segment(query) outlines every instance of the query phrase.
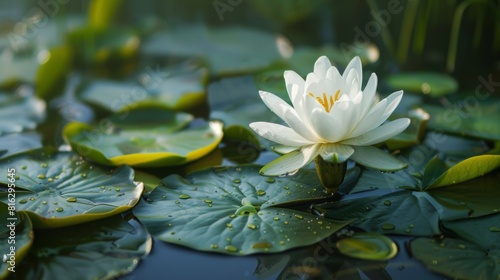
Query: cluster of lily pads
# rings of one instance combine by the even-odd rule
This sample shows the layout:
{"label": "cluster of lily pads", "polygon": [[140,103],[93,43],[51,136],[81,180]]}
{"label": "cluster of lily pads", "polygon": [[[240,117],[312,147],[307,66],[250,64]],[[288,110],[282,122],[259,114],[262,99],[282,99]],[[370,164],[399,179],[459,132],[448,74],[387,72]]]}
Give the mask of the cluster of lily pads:
{"label": "cluster of lily pads", "polygon": [[[107,16],[92,16],[79,27],[66,33],[59,45],[44,50],[45,59],[39,61],[40,53],[28,45],[23,52],[4,59],[0,73],[0,171],[6,175],[0,175],[0,249],[6,261],[10,250],[8,222],[15,221],[15,274],[9,274],[11,265],[5,261],[0,264],[0,277],[56,278],[58,274],[70,273],[87,278],[109,279],[130,272],[151,251],[152,237],[198,250],[239,256],[258,253],[273,253],[317,243],[345,228],[356,230],[341,232],[336,241],[337,250],[351,257],[369,260],[389,260],[397,254],[396,246],[387,235],[415,236],[409,245],[413,255],[432,270],[452,277],[473,279],[479,274],[485,279],[496,279],[500,273],[500,214],[498,172],[489,173],[500,166],[498,118],[499,99],[491,96],[486,100],[474,99],[479,107],[469,108],[465,102],[473,93],[457,93],[457,83],[451,77],[430,73],[403,73],[389,76],[383,89],[404,89],[406,94],[394,116],[411,118],[409,129],[380,145],[409,167],[389,174],[350,163],[338,197],[325,194],[315,171],[305,167],[292,176],[264,177],[259,174],[262,165],[277,157],[271,150],[272,144],[258,137],[247,125],[252,122],[276,120],[259,98],[258,88],[288,98],[282,76],[284,70],[292,69],[305,76],[317,56],[326,55],[341,69],[350,61],[335,47],[299,48],[290,54],[291,45],[282,38],[256,30],[228,27],[185,26],[168,30],[158,29],[134,31],[122,28],[104,28]],[[444,99],[457,106],[446,109],[438,103]],[[366,52],[358,54],[367,65],[372,62]],[[118,61],[122,73],[110,75]],[[9,184],[15,184],[15,196],[9,196]],[[258,58],[252,53],[255,47],[261,50]],[[78,68],[86,73],[66,74]],[[39,36],[47,36],[48,28],[40,31]]]}

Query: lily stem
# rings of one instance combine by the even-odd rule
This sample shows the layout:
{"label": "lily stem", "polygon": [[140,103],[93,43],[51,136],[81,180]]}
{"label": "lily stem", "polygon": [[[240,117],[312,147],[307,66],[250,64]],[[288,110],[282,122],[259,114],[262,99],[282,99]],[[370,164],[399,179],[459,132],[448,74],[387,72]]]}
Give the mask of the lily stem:
{"label": "lily stem", "polygon": [[347,161],[340,163],[335,163],[326,161],[320,156],[316,156],[315,161],[316,171],[321,183],[325,189],[325,192],[332,195],[338,192],[340,186],[344,179],[346,173],[347,165]]}

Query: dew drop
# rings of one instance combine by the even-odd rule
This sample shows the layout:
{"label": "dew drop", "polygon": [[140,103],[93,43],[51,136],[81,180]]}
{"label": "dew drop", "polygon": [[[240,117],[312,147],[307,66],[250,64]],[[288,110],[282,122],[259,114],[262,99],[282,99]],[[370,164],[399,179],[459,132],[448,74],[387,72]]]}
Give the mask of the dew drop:
{"label": "dew drop", "polygon": [[282,222],[286,225],[288,225],[290,223],[287,221]]}
{"label": "dew drop", "polygon": [[35,197],[30,197],[29,199],[30,201],[34,201],[35,199]]}
{"label": "dew drop", "polygon": [[275,217],[273,218],[275,221],[279,221],[281,219],[279,217]]}
{"label": "dew drop", "polygon": [[257,192],[256,192],[258,196],[262,196],[266,194],[266,192],[262,190],[257,190]]}
{"label": "dew drop", "polygon": [[231,238],[227,237],[226,240],[227,242],[231,242]]}
{"label": "dew drop", "polygon": [[299,215],[294,215],[295,217],[299,219],[303,219],[303,216]]}
{"label": "dew drop", "polygon": [[275,181],[275,179],[270,177],[266,179],[266,182],[270,183],[274,183]]}
{"label": "dew drop", "polygon": [[209,199],[205,199],[204,202],[207,203],[211,203],[213,202]]}
{"label": "dew drop", "polygon": [[268,242],[257,242],[259,243],[254,243],[252,246],[253,249],[268,249],[272,247],[272,244]]}
{"label": "dew drop", "polygon": [[233,227],[231,223],[227,223],[226,226],[226,227],[231,228]]}
{"label": "dew drop", "polygon": [[229,252],[233,252],[233,253],[238,251],[238,248],[236,246],[232,245],[227,245],[226,247],[225,245],[225,250]]}
{"label": "dew drop", "polygon": [[236,216],[235,214],[232,214],[228,217],[233,218],[237,217]]}
{"label": "dew drop", "polygon": [[281,245],[285,245],[285,241],[279,241],[280,246]]}
{"label": "dew drop", "polygon": [[47,177],[43,174],[38,174],[37,178],[40,179],[44,179]]}
{"label": "dew drop", "polygon": [[22,165],[21,168],[24,170],[26,170],[27,166],[26,165]]}
{"label": "dew drop", "polygon": [[492,232],[500,232],[500,227],[493,226],[489,228],[489,231]]}
{"label": "dew drop", "polygon": [[48,178],[48,182],[53,182],[53,178]]}
{"label": "dew drop", "polygon": [[258,227],[254,224],[251,224],[251,223],[246,226],[251,229],[255,229]]}
{"label": "dew drop", "polygon": [[212,249],[218,249],[219,248],[218,244],[214,244],[216,243],[210,245],[211,250]]}
{"label": "dew drop", "polygon": [[84,178],[88,177],[87,176],[87,173],[81,173],[81,177]]}
{"label": "dew drop", "polygon": [[232,182],[237,184],[241,183],[241,180],[239,179],[233,179]]}
{"label": "dew drop", "polygon": [[119,192],[120,190],[121,189],[117,187],[116,189],[115,187],[115,191]]}
{"label": "dew drop", "polygon": [[190,197],[190,195],[186,194],[183,194],[179,195],[179,198],[182,199],[189,199]]}
{"label": "dew drop", "polygon": [[284,186],[284,189],[289,190],[289,187],[288,186]]}
{"label": "dew drop", "polygon": [[387,230],[394,230],[395,228],[396,227],[392,224],[388,223],[384,224],[381,226],[382,229]]}
{"label": "dew drop", "polygon": [[48,164],[47,166],[47,163],[42,163],[39,165],[43,168],[47,168]]}
{"label": "dew drop", "polygon": [[410,228],[414,228],[414,224],[409,224],[408,227]]}
{"label": "dew drop", "polygon": [[65,200],[68,202],[76,202],[77,200],[77,198],[75,197],[70,197]]}
{"label": "dew drop", "polygon": [[370,210],[370,208],[371,207],[367,206],[364,208],[366,211]]}
{"label": "dew drop", "polygon": [[105,186],[100,186],[100,189],[105,189]]}
{"label": "dew drop", "polygon": [[173,231],[169,233],[172,235],[175,235],[175,232]]}
{"label": "dew drop", "polygon": [[391,201],[389,200],[385,200],[384,203],[384,205],[389,206],[391,205]]}
{"label": "dew drop", "polygon": [[460,249],[465,250],[466,249],[466,245],[462,244],[458,244],[457,247]]}
{"label": "dew drop", "polygon": [[24,204],[28,201],[26,199],[22,199],[20,200],[19,201],[20,204]]}
{"label": "dew drop", "polygon": [[432,264],[435,265],[439,264],[438,263],[438,261],[436,260],[432,260]]}
{"label": "dew drop", "polygon": [[42,201],[42,204],[45,205],[47,204],[47,201]]}
{"label": "dew drop", "polygon": [[56,210],[58,212],[63,212],[64,209],[61,207],[57,207]]}

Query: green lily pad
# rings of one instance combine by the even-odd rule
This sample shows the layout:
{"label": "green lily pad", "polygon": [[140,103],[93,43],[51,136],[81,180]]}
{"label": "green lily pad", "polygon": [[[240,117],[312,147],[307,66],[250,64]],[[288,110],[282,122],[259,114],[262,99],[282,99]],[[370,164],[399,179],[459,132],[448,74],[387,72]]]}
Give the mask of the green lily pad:
{"label": "green lily pad", "polygon": [[430,117],[428,113],[421,109],[419,108],[408,111],[405,115],[393,114],[391,119],[395,119],[401,117],[408,117],[411,121],[409,126],[401,133],[393,137],[385,142],[385,143],[390,150],[393,150],[407,148],[419,144],[424,137],[426,125]]}
{"label": "green lily pad", "polygon": [[24,262],[20,265],[19,270],[16,274],[20,279],[58,279],[62,278],[81,279],[114,279],[130,272],[138,265],[139,261],[147,256],[151,249],[152,239],[143,226],[135,220],[125,221],[118,215],[110,218],[74,226],[55,229],[36,231],[36,240]]}
{"label": "green lily pad", "polygon": [[320,212],[325,213],[325,217],[337,220],[357,219],[353,224],[367,231],[373,232],[420,236],[427,236],[440,234],[439,221],[449,221],[466,218],[483,216],[498,212],[499,206],[496,198],[500,196],[500,188],[497,183],[499,177],[494,174],[481,177],[461,183],[443,187],[420,191],[403,190],[387,194],[355,199],[347,198],[337,202],[326,203],[322,205],[316,205]]}
{"label": "green lily pad", "polygon": [[485,101],[483,101],[472,94],[465,96],[461,95],[457,97],[463,99],[454,103],[452,108],[444,108],[440,106],[432,105],[422,105],[422,108],[430,114],[431,118],[428,124],[428,128],[432,130],[437,130],[460,135],[495,141],[500,141],[500,128],[498,124],[500,121],[500,99],[496,98],[491,98]]}
{"label": "green lily pad", "polygon": [[390,87],[396,90],[402,90],[417,93],[428,94],[434,97],[438,97],[456,92],[458,88],[458,83],[454,78],[448,75],[440,73],[424,72],[416,72],[412,73],[399,73],[390,75],[386,80]]}
{"label": "green lily pad", "polygon": [[33,83],[38,70],[40,64],[36,56],[29,52],[16,55],[12,52],[5,55],[0,56],[0,63],[3,67],[0,67],[0,86],[4,87],[8,87],[20,82]]}
{"label": "green lily pad", "polygon": [[[10,168],[15,169],[15,177],[17,210],[27,213],[30,217],[35,227],[61,227],[103,218],[128,210],[136,204],[142,193],[144,187],[142,183],[134,183],[133,178],[133,169],[127,166],[123,166],[115,170],[98,166],[84,160],[77,154],[70,152],[56,152],[46,148],[19,154],[0,160],[0,169],[5,170]],[[10,177],[0,176],[0,183],[7,185]],[[4,203],[8,200],[8,193],[2,192],[0,197]]]}
{"label": "green lily pad", "polygon": [[109,28],[90,26],[86,26],[73,30],[66,34],[66,40],[73,49],[75,54],[75,60],[82,65],[100,65],[109,63],[120,62],[132,58],[137,54],[140,43],[140,39],[134,31],[118,28]]}
{"label": "green lily pad", "polygon": [[144,42],[142,49],[142,53],[155,56],[173,56],[189,57],[196,56],[205,58],[210,66],[210,70],[218,76],[225,75],[232,75],[252,72],[268,66],[275,60],[281,58],[277,45],[278,36],[251,29],[240,27],[227,27],[211,28],[199,25],[184,25],[181,27],[163,32],[154,34]]}
{"label": "green lily pad", "polygon": [[45,110],[46,106],[44,101],[32,96],[30,89],[26,86],[24,86],[15,92],[0,92],[0,119],[3,120],[0,124],[0,135],[8,133],[15,133],[30,129],[34,129],[38,123],[44,120],[46,112]]}
{"label": "green lily pad", "polygon": [[162,107],[175,110],[182,110],[191,109],[201,104],[206,99],[205,85],[208,73],[205,69],[199,69],[191,72],[175,74],[171,76],[163,77],[158,81],[151,81],[159,77],[142,76],[143,85],[106,80],[95,80],[83,87],[80,93],[81,98],[86,101],[95,104],[112,112],[117,112],[137,107]]}
{"label": "green lily pad", "polygon": [[[201,125],[196,128],[196,122],[192,122],[194,116],[184,113],[178,113],[160,108],[139,108],[134,110],[122,112],[100,121],[98,125],[92,126],[84,123],[74,122],[68,124],[64,129],[63,135],[77,153],[99,163],[116,166],[124,164],[137,167],[157,167],[177,165],[181,165],[200,158],[216,148],[222,139],[222,126],[220,122],[212,121],[208,122],[200,121]],[[190,128],[186,126],[191,123]]]}
{"label": "green lily pad", "polygon": [[383,235],[372,233],[359,232],[347,237],[343,238],[336,242],[336,246],[340,253],[350,257],[368,260],[379,260],[377,261],[389,260],[395,257],[398,251],[396,244],[389,238]]}
{"label": "green lily pad", "polygon": [[411,242],[411,248],[413,256],[425,264],[428,269],[438,273],[455,279],[474,280],[484,280],[497,279],[500,272],[500,266],[497,261],[500,257],[500,250],[496,249],[490,250],[485,250],[473,243],[464,240],[447,238],[441,240],[437,240],[425,238],[419,238]]}
{"label": "green lily pad", "polygon": [[308,16],[317,9],[325,4],[325,1],[315,1],[299,0],[287,1],[282,3],[278,2],[270,2],[262,0],[248,2],[250,5],[259,12],[268,18],[276,21],[280,23],[291,23],[306,17]]}
{"label": "green lily pad", "polygon": [[41,148],[42,146],[41,140],[39,135],[35,133],[23,133],[19,134],[12,134],[0,136],[0,159],[6,157],[22,152],[34,149]]}
{"label": "green lily pad", "polygon": [[163,184],[159,186],[143,201],[134,209],[134,213],[147,228],[152,235],[161,240],[182,245],[199,250],[239,255],[268,252],[277,252],[318,242],[346,225],[350,221],[339,223],[296,210],[284,208],[288,205],[325,198],[322,187],[314,171],[300,171],[294,177],[274,178],[260,176],[258,172],[261,166],[250,165],[233,167],[217,167],[193,173],[185,178],[176,175],[172,175],[163,179]]}
{"label": "green lily pad", "polygon": [[10,193],[14,195],[10,195],[11,202],[8,202],[9,204],[0,203],[0,217],[1,221],[0,225],[2,230],[0,232],[0,250],[3,254],[3,260],[0,264],[0,278],[5,279],[10,274],[19,273],[18,263],[20,264],[28,252],[33,242],[33,233],[32,224],[28,216],[24,213],[16,211],[15,201],[15,193]]}

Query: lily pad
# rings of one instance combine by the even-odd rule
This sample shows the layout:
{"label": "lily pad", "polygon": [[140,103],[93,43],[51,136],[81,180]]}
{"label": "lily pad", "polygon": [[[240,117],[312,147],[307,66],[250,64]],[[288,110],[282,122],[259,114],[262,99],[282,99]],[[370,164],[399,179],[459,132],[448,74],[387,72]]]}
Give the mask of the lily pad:
{"label": "lily pad", "polygon": [[42,147],[41,138],[39,134],[33,133],[22,133],[18,134],[12,134],[0,136],[0,159],[6,157],[22,152],[34,149],[40,148]]}
{"label": "lily pad", "polygon": [[261,166],[250,165],[233,167],[217,167],[193,173],[185,178],[175,175],[164,178],[162,184],[134,209],[134,213],[147,228],[152,235],[161,240],[186,246],[197,250],[239,255],[244,255],[256,253],[277,252],[318,242],[346,225],[349,221],[339,223],[300,211],[284,208],[289,205],[325,198],[322,187],[314,171],[300,171],[294,177],[274,178],[260,176],[258,172]]}
{"label": "lily pad", "polygon": [[214,121],[206,122],[202,121],[192,122],[194,116],[184,113],[178,113],[160,108],[139,108],[134,110],[122,112],[102,120],[94,126],[83,123],[75,122],[69,123],[64,129],[63,133],[66,140],[79,154],[99,163],[116,166],[124,164],[137,167],[156,167],[181,165],[202,157],[217,147],[222,138],[222,126],[220,122]]}
{"label": "lily pad", "polygon": [[29,83],[33,83],[40,64],[36,56],[29,52],[15,55],[13,51],[7,50],[0,58],[0,63],[3,67],[0,67],[0,86],[8,87],[20,82]]}
{"label": "lily pad", "polygon": [[498,203],[496,198],[500,196],[500,188],[497,183],[499,177],[494,174],[481,177],[461,183],[448,186],[421,191],[403,190],[386,194],[356,199],[347,198],[337,202],[327,203],[317,206],[320,212],[325,213],[325,217],[337,220],[357,219],[353,224],[367,231],[382,233],[388,233],[419,236],[428,236],[442,233],[438,222],[456,220],[466,218],[483,216],[498,212]]}
{"label": "lily pad", "polygon": [[[15,170],[15,177],[17,210],[27,213],[30,217],[35,227],[60,227],[87,222],[93,220],[104,218],[128,210],[136,204],[140,197],[144,188],[142,183],[133,182],[133,168],[123,166],[115,170],[98,166],[84,160],[77,154],[70,152],[58,152],[45,148],[37,150],[19,154],[0,160],[0,169],[5,170],[11,168]],[[0,197],[4,203],[8,200],[8,193],[2,192]],[[0,177],[0,183],[8,185],[9,177]]]}
{"label": "lily pad", "polygon": [[142,50],[143,54],[155,56],[173,56],[189,57],[196,56],[205,58],[210,66],[210,70],[218,76],[225,75],[232,75],[252,72],[268,66],[273,61],[281,58],[277,45],[278,36],[251,29],[240,27],[227,27],[211,28],[200,25],[181,25],[183,26],[163,32],[154,34],[143,43]]}
{"label": "lily pad", "polygon": [[0,135],[8,133],[15,133],[30,129],[34,129],[37,124],[44,120],[46,112],[45,110],[46,106],[44,101],[32,96],[31,90],[27,86],[23,86],[15,92],[0,92],[0,119],[4,120],[0,124]]}
{"label": "lily pad", "polygon": [[387,82],[392,89],[417,93],[428,94],[434,97],[438,97],[456,92],[458,88],[458,83],[454,78],[448,75],[440,73],[424,72],[416,72],[412,73],[399,73],[390,75],[387,79]]}
{"label": "lily pad", "polygon": [[0,250],[3,254],[3,259],[0,265],[0,278],[5,279],[10,274],[19,273],[19,268],[16,268],[16,265],[20,264],[28,252],[33,242],[33,233],[32,224],[28,216],[24,213],[16,211],[15,196],[15,192],[13,196],[10,197],[12,202],[8,202],[8,205],[0,202],[0,215],[1,221],[0,225],[2,230],[0,232]]}
{"label": "lily pad", "polygon": [[395,257],[398,251],[396,244],[389,238],[383,235],[372,233],[359,232],[347,237],[343,238],[336,242],[337,249],[344,255],[355,258],[369,260],[379,260],[377,261],[389,260]]}
{"label": "lily pad", "polygon": [[[166,77],[151,77],[148,75],[141,77],[142,84],[127,83],[109,80],[95,80],[85,85],[80,93],[81,98],[88,102],[96,104],[112,112],[117,112],[141,106],[146,107],[162,107],[175,110],[184,110],[193,108],[201,104],[206,98],[205,86],[208,72],[204,69],[200,69],[190,72],[174,74]],[[157,78],[161,80],[150,81]]]}
{"label": "lily pad", "polygon": [[500,121],[500,99],[496,98],[485,101],[472,94],[465,96],[459,95],[461,101],[454,102],[452,107],[448,108],[444,108],[440,106],[432,105],[422,105],[422,108],[428,112],[431,116],[428,126],[430,130],[437,130],[460,135],[495,141],[500,141],[500,128],[498,124]]}
{"label": "lily pad", "polygon": [[407,148],[419,144],[424,137],[427,122],[428,122],[430,117],[428,113],[421,109],[417,108],[409,111],[404,115],[393,114],[392,118],[407,117],[411,120],[410,125],[401,133],[386,141],[385,143],[390,150],[394,150],[398,149]]}
{"label": "lily pad", "polygon": [[36,230],[36,240],[24,262],[20,265],[19,270],[16,274],[20,279],[58,279],[68,277],[72,279],[114,279],[130,272],[136,267],[140,260],[148,255],[151,249],[152,239],[143,226],[135,220],[124,221],[119,215],[113,217],[80,225],[48,230]]}

